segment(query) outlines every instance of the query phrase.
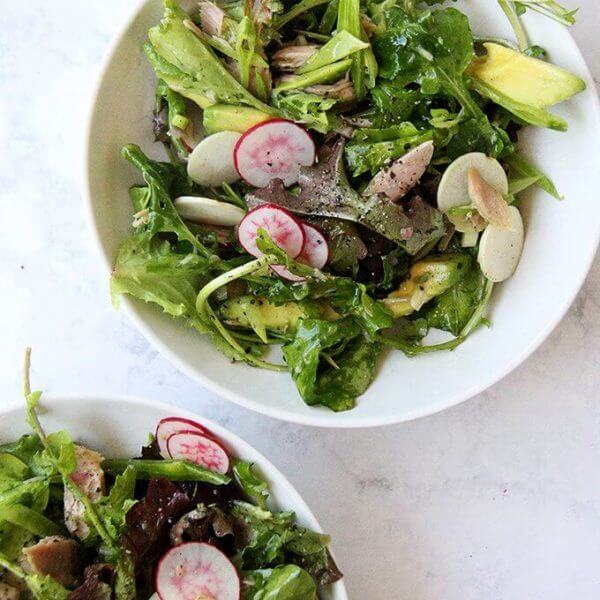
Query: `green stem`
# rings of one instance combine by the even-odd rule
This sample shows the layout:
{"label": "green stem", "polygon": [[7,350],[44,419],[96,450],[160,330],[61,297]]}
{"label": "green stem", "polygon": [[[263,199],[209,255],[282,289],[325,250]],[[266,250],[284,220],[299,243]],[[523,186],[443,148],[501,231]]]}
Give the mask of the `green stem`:
{"label": "green stem", "polygon": [[498,0],[499,5],[507,17],[516,36],[518,46],[520,51],[523,51],[529,47],[529,42],[527,36],[520,19],[509,2],[508,0]]}
{"label": "green stem", "polygon": [[279,29],[300,15],[307,11],[324,4],[328,3],[331,0],[301,0],[297,5],[282,15],[275,19],[273,27],[275,29]]}
{"label": "green stem", "polygon": [[[81,502],[91,523],[96,530],[103,541],[112,551],[116,551],[118,547],[116,543],[112,538],[103,525],[90,500],[81,491],[70,478],[70,473],[63,469],[58,460],[57,460],[44,432],[35,409],[28,401],[27,406],[27,413],[31,424],[34,431],[38,436],[53,464],[57,471],[61,474],[65,487],[69,489],[75,498]],[[24,393],[27,400],[31,395],[30,375],[31,353],[31,348],[27,348],[25,352],[25,358]]]}
{"label": "green stem", "polygon": [[489,302],[494,284],[491,280],[486,280],[482,299],[476,308],[471,317],[461,332],[459,337],[465,338],[471,334],[480,324],[485,310]]}
{"label": "green stem", "polygon": [[199,292],[196,302],[196,309],[199,315],[207,322],[211,323],[221,336],[234,350],[240,359],[255,366],[276,371],[287,371],[287,367],[267,362],[248,354],[221,322],[217,317],[209,303],[209,298],[217,289],[230,283],[235,280],[251,274],[277,262],[277,258],[272,255],[264,255],[259,258],[226,272],[212,280]]}
{"label": "green stem", "polygon": [[0,566],[13,574],[17,577],[21,579],[25,580],[28,574],[18,565],[9,560],[4,554],[0,553]]}

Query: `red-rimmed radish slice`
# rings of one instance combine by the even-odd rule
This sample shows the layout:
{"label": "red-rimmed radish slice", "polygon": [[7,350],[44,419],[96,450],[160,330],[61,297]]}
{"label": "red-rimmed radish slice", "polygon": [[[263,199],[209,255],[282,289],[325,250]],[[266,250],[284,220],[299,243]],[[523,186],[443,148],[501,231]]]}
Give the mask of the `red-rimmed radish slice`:
{"label": "red-rimmed radish slice", "polygon": [[157,568],[155,578],[155,584],[156,590],[161,600],[239,600],[241,592],[241,585],[239,576],[232,562],[217,548],[209,544],[201,542],[189,542],[174,547],[167,551],[161,559]]}
{"label": "red-rimmed radish slice", "polygon": [[230,461],[228,454],[221,444],[212,438],[197,431],[186,431],[177,433],[169,437],[167,444],[168,453],[173,460],[184,460],[218,473],[225,474],[229,471]]}
{"label": "red-rimmed radish slice", "polygon": [[161,420],[157,426],[155,435],[161,455],[166,459],[171,458],[168,452],[167,444],[168,440],[173,434],[185,431],[196,431],[201,434],[208,437],[214,437],[210,431],[198,423],[192,420],[180,417],[168,417]]}
{"label": "red-rimmed radish slice", "polygon": [[305,129],[295,123],[281,119],[274,119],[259,124],[248,130],[237,142],[234,152],[234,158],[235,166],[240,176],[249,184],[255,187],[260,188],[267,186],[270,181],[277,178],[282,180],[285,186],[290,186],[298,181],[299,171],[302,166],[309,166],[314,163],[316,156],[316,150],[315,145],[311,137]]}
{"label": "red-rimmed radish slice", "polygon": [[289,281],[298,283],[303,282],[307,279],[302,276],[297,275],[288,270],[287,268],[282,265],[274,265],[270,267],[274,273],[280,277]]}
{"label": "red-rimmed radish slice", "polygon": [[301,253],[297,258],[298,261],[321,270],[326,265],[329,259],[329,249],[327,241],[324,235],[314,226],[303,223],[301,225],[305,234],[305,243]]}
{"label": "red-rimmed radish slice", "polygon": [[258,257],[262,256],[262,252],[258,248],[256,242],[258,230],[262,228],[267,232],[273,241],[292,258],[296,258],[302,251],[305,241],[305,233],[300,223],[286,210],[274,204],[266,204],[249,212],[240,223],[238,229],[238,236],[240,243],[249,254]]}

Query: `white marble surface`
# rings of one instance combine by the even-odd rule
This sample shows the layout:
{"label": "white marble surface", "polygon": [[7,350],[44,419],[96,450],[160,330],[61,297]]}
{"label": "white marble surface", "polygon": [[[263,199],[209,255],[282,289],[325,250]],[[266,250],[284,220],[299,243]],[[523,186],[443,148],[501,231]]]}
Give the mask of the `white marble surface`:
{"label": "white marble surface", "polygon": [[[226,403],[199,388],[158,355],[109,302],[105,277],[88,232],[79,188],[83,120],[102,54],[134,0],[3,0],[0,16],[0,190],[2,217],[0,244],[0,403],[16,400],[19,394],[21,353],[26,344],[34,345],[34,382],[49,392],[129,393],[179,404],[218,420],[266,453],[295,483],[335,541],[335,551],[346,574],[350,598],[392,600],[591,600],[600,597],[600,297],[600,263],[598,259],[575,305],[546,343],[523,365],[491,390],[453,409],[424,420],[378,430],[325,431],[275,422]],[[600,77],[600,45],[595,0],[578,0],[582,16],[573,31],[595,75]]]}

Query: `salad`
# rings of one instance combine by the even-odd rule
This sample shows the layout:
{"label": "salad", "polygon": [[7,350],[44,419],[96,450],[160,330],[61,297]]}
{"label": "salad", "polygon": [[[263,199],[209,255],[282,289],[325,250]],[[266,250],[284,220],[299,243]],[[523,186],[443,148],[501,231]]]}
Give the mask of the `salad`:
{"label": "salad", "polygon": [[373,380],[379,355],[386,349],[396,349],[409,356],[456,348],[486,320],[486,309],[493,287],[509,278],[517,268],[526,236],[519,205],[522,193],[535,185],[558,199],[562,198],[550,178],[519,152],[519,130],[530,125],[565,132],[568,124],[549,108],[586,89],[583,79],[549,62],[543,47],[531,44],[519,19],[523,12],[533,10],[568,25],[575,15],[552,0],[498,0],[511,23],[517,40],[479,37],[462,11],[434,0],[303,0],[299,2],[272,0],[202,0],[188,13],[173,0],[164,0],[164,19],[149,30],[144,51],[158,78],[153,125],[156,140],[165,145],[168,161],[151,161],[136,144],[124,147],[123,156],[140,171],[142,182],[129,190],[135,213],[132,231],[120,247],[112,276],[112,296],[128,295],[154,304],[206,336],[231,360],[274,371],[289,371],[304,402],[338,411],[351,410]]}
{"label": "salad", "polygon": [[252,464],[234,456],[222,441],[204,426],[188,419],[173,417],[162,419],[138,457],[107,459],[93,449],[74,441],[67,431],[45,433],[38,414],[41,393],[30,391],[27,356],[25,391],[27,421],[33,432],[0,447],[0,600],[144,600],[316,600],[320,591],[342,577],[328,550],[329,537],[297,525],[293,512],[271,512],[268,485]]}

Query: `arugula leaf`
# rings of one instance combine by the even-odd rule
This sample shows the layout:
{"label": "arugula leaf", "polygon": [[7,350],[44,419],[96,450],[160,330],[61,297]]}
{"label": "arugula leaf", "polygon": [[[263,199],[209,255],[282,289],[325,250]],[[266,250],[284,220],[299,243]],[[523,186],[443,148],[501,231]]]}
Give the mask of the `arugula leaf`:
{"label": "arugula leaf", "polygon": [[136,480],[136,471],[133,465],[128,465],[124,472],[117,475],[108,495],[101,498],[94,503],[99,516],[105,526],[106,530],[110,532],[112,537],[116,539],[120,539],[126,526],[126,515],[128,511],[135,503],[134,497]]}
{"label": "arugula leaf", "polygon": [[410,122],[405,122],[382,129],[365,129],[357,130],[352,139],[345,147],[345,158],[355,178],[367,172],[375,175],[384,166],[388,164],[393,160],[402,156],[409,150],[424,142],[432,139],[433,134],[431,130],[419,130]]}
{"label": "arugula leaf", "polygon": [[317,600],[317,590],[315,582],[308,572],[295,565],[282,565],[272,569],[266,569],[244,572],[244,578],[253,582],[244,591],[242,600]]}
{"label": "arugula leaf", "polygon": [[182,220],[174,206],[171,198],[183,195],[191,190],[191,182],[187,176],[184,166],[154,161],[148,158],[137,145],[127,145],[122,149],[122,154],[129,162],[140,170],[148,188],[147,192],[144,196],[146,214],[143,215],[141,231],[156,233],[174,233],[180,241],[187,242],[204,257],[209,257],[213,254],[201,243]]}
{"label": "arugula leaf", "polygon": [[514,146],[505,131],[490,123],[486,116],[479,118],[470,118],[458,124],[449,141],[446,148],[447,155],[452,160],[467,153],[474,152],[481,152],[492,157],[504,157],[508,153],[514,151]]}
{"label": "arugula leaf", "polygon": [[[354,408],[357,397],[366,391],[374,376],[375,362],[380,348],[376,343],[370,342],[361,335],[361,329],[354,320],[347,318],[333,322],[311,319],[300,319],[294,340],[281,347],[292,376],[304,401],[310,405],[321,404],[335,411],[342,411]],[[335,353],[335,358],[331,358],[328,353]]]}
{"label": "arugula leaf", "polygon": [[436,298],[421,312],[421,316],[426,319],[429,326],[448,331],[454,335],[459,336],[471,318],[475,310],[485,295],[487,281],[477,264],[474,260],[467,273],[449,290]]}
{"label": "arugula leaf", "polygon": [[327,98],[303,91],[292,91],[290,92],[281,92],[272,94],[272,100],[273,104],[280,112],[287,119],[307,125],[308,128],[314,129],[322,133],[326,133],[332,130],[337,124],[337,118],[329,111],[337,104],[337,99],[333,98]]}
{"label": "arugula leaf", "polygon": [[269,496],[269,488],[267,482],[257,474],[254,468],[254,464],[240,459],[234,459],[233,466],[233,475],[235,480],[247,496],[255,502],[261,509],[267,509],[267,500]]}
{"label": "arugula leaf", "polygon": [[505,162],[509,165],[511,178],[515,175],[523,177],[534,178],[536,185],[558,200],[562,200],[563,196],[558,191],[551,179],[544,173],[520,154],[515,153],[505,158]]}

